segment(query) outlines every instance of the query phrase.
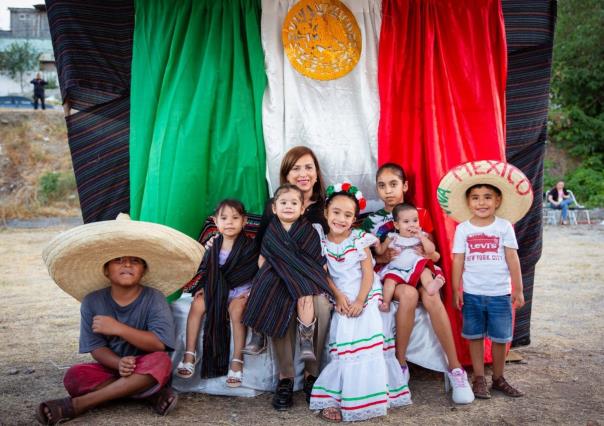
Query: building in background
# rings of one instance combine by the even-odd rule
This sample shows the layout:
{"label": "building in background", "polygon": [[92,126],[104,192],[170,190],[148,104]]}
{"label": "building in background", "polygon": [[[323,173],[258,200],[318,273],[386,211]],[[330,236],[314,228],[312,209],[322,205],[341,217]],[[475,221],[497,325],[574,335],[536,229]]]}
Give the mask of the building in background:
{"label": "building in background", "polygon": [[[45,4],[38,4],[30,8],[8,8],[10,12],[10,30],[0,30],[0,52],[6,50],[11,44],[28,42],[38,54],[38,64],[24,79],[28,83],[39,71],[44,80],[48,81],[50,86],[47,90],[47,99],[58,95],[57,75]],[[22,94],[19,82],[5,75],[0,75],[0,96],[12,94]],[[24,95],[30,95],[31,85],[27,84]]]}

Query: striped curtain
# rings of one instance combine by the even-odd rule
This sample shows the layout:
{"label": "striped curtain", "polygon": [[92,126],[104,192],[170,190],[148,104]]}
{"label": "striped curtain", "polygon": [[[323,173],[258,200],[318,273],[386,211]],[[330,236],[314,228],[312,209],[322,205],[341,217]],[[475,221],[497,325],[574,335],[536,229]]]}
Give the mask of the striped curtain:
{"label": "striped curtain", "polygon": [[69,142],[84,222],[115,219],[118,213],[130,211],[129,168],[130,92],[130,68],[132,53],[132,37],[134,25],[134,8],[132,2],[120,0],[110,0],[102,2],[83,2],[76,0],[48,0],[46,4],[58,75],[63,100],[69,104],[76,112],[66,118]]}
{"label": "striped curtain", "polygon": [[542,215],[543,163],[545,150],[554,29],[556,14],[556,2],[551,0],[503,0],[502,7],[505,21],[508,55],[508,71],[506,101],[507,114],[506,119],[506,152],[507,160],[523,171],[530,180],[535,194],[533,205],[527,216],[514,225],[518,241],[526,304],[516,312],[513,346],[529,345],[530,341],[530,323],[535,266],[541,255],[542,243]]}

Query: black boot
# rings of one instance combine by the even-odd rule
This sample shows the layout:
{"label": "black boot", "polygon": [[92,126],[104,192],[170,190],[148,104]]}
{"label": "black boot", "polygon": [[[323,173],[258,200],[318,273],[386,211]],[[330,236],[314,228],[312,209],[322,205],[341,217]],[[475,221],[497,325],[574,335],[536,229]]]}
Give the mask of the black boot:
{"label": "black boot", "polygon": [[314,384],[317,379],[318,378],[314,376],[309,374],[304,378],[303,389],[304,394],[305,392],[306,402],[310,404],[310,399],[312,391]]}
{"label": "black boot", "polygon": [[256,332],[257,331],[252,330],[252,335],[248,344],[243,348],[242,353],[249,355],[258,355],[262,353],[266,350],[266,339],[264,334]]}
{"label": "black boot", "polygon": [[275,409],[279,411],[284,411],[292,407],[293,403],[293,392],[294,380],[291,378],[286,378],[279,381],[272,400],[272,404]]}

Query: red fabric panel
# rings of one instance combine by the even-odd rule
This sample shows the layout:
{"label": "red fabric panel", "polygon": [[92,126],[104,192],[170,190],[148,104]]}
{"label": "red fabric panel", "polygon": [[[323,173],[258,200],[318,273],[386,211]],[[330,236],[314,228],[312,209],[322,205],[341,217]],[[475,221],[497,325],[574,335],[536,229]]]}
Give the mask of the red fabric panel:
{"label": "red fabric panel", "polygon": [[[383,0],[383,18],[380,38],[378,71],[381,112],[378,137],[378,164],[391,161],[401,164],[409,175],[409,191],[405,197],[429,210],[434,224],[435,235],[442,257],[441,263],[449,284],[451,273],[451,249],[455,223],[446,217],[437,204],[436,189],[440,179],[450,168],[463,162],[481,159],[505,160],[505,90],[507,57],[504,22],[499,0]],[[451,306],[451,285],[447,284],[444,291],[444,302],[451,320],[459,356],[463,364],[470,364],[469,352],[461,334],[461,314]]]}

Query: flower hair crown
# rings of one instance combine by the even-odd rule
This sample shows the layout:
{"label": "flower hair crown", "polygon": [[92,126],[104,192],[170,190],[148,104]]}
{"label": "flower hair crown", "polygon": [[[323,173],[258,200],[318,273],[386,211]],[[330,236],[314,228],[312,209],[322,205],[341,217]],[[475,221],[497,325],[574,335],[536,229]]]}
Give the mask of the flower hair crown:
{"label": "flower hair crown", "polygon": [[336,194],[340,192],[346,192],[352,194],[356,199],[358,201],[360,210],[365,209],[367,203],[361,191],[355,186],[348,182],[343,182],[332,185],[327,187],[326,192],[327,198],[329,198]]}

